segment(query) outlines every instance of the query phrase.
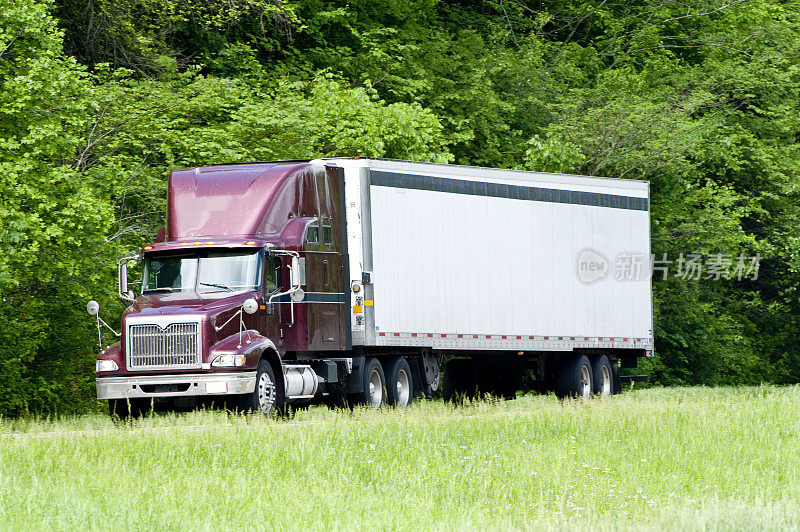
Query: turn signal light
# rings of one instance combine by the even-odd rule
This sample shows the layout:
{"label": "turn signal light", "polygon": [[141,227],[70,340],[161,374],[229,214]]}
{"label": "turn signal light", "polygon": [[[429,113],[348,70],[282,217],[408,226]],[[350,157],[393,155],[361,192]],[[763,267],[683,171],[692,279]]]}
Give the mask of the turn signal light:
{"label": "turn signal light", "polygon": [[214,367],[229,367],[244,366],[246,359],[245,355],[240,354],[236,355],[230,354],[223,354],[225,355],[220,355],[210,364]]}

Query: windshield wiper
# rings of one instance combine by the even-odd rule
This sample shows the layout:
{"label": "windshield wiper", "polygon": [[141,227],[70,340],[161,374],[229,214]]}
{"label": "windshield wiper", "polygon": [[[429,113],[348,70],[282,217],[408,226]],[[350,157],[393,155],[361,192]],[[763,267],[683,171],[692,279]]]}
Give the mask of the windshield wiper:
{"label": "windshield wiper", "polygon": [[210,283],[197,283],[204,286],[208,286],[220,288],[229,291],[233,291],[230,287],[218,284]]}

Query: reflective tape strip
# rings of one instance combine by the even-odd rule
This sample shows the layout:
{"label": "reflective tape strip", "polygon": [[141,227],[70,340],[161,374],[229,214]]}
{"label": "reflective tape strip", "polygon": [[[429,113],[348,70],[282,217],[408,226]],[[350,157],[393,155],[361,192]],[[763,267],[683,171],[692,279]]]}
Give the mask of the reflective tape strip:
{"label": "reflective tape strip", "polygon": [[372,302],[375,300],[365,300],[364,302],[364,306],[373,306],[374,303]]}
{"label": "reflective tape strip", "polygon": [[353,313],[363,313],[363,307],[361,306],[353,306]]}

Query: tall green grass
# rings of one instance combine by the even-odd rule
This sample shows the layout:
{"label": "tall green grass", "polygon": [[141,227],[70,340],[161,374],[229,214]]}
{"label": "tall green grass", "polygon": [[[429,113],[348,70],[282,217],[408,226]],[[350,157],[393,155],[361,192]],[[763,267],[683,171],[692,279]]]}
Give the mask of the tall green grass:
{"label": "tall green grass", "polygon": [[103,417],[0,422],[0,528],[7,529],[322,529],[626,529],[783,529],[800,527],[800,387],[731,389],[695,388],[641,390],[602,400],[562,402],[551,396],[526,396],[509,402],[479,402],[456,407],[437,402],[418,402],[411,409],[333,412],[320,408],[299,412],[293,421],[266,421],[256,416],[235,416],[220,412],[159,415],[129,423],[114,423]]}

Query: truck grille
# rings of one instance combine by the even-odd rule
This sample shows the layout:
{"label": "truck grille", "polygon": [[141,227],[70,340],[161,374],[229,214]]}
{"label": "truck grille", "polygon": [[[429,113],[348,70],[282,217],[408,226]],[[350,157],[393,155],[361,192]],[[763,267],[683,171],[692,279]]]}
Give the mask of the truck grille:
{"label": "truck grille", "polygon": [[150,324],[131,324],[128,329],[127,351],[128,369],[196,368],[201,366],[201,351],[200,344],[199,323],[195,322],[187,323],[173,323],[163,328],[158,325]]}

